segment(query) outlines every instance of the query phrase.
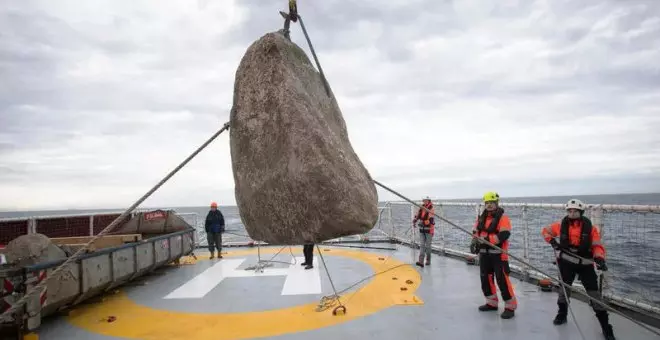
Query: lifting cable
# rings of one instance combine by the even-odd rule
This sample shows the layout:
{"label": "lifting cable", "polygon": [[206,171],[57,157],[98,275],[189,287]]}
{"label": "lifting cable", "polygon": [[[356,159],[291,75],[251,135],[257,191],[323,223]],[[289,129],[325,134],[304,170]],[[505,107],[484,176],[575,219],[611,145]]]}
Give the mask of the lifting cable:
{"label": "lifting cable", "polygon": [[[204,143],[174,169],[152,188],[105,228],[56,268],[52,272],[49,276],[55,278],[59,276],[63,269],[69,264],[77,260],[97,239],[113,229],[122,221],[127,218],[130,213],[134,210],[182,168],[200,152],[222,133],[230,127],[229,122],[226,122],[220,130],[215,133]],[[43,280],[35,286],[33,290],[26,294],[17,301],[9,308],[0,315],[0,320],[5,320],[10,321],[11,315],[14,313],[30,299],[44,290],[46,285],[50,280]]]}
{"label": "lifting cable", "polygon": [[482,238],[479,238],[475,236],[469,231],[448,220],[445,218],[434,213],[397,192],[381,183],[375,180],[373,180],[377,185],[408,202],[413,205],[425,210],[439,219],[460,230],[466,233],[479,242],[490,246],[505,253],[510,257],[524,264],[542,274],[566,288],[571,290],[576,293],[584,296],[594,303],[596,303],[610,311],[623,317],[652,333],[660,336],[660,331],[654,329],[613,308],[600,300],[592,297],[587,294],[584,294],[571,285],[567,285],[562,281],[557,279],[540,269],[518,257]]}

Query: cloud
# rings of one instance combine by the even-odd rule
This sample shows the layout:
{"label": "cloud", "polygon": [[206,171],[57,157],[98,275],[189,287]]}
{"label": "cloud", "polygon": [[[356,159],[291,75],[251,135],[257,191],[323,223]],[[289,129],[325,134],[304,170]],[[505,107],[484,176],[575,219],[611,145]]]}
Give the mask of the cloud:
{"label": "cloud", "polygon": [[[342,109],[353,147],[375,178],[409,196],[478,197],[485,190],[498,190],[509,196],[563,195],[613,192],[660,191],[660,133],[660,39],[660,4],[656,1],[521,1],[469,0],[363,1],[356,3],[335,0],[297,4],[325,72]],[[245,49],[263,34],[283,27],[278,11],[285,10],[286,2],[249,0],[218,3],[204,0],[163,4],[139,0],[128,5],[107,0],[85,1],[34,1],[10,2],[0,10],[0,175],[0,209],[89,208],[129,206],[227,122],[232,103],[234,74]],[[227,135],[222,135],[143,204],[150,206],[205,205],[212,200],[234,204],[233,181]],[[292,25],[292,39],[311,54],[297,22]],[[381,200],[395,197],[379,189]]]}

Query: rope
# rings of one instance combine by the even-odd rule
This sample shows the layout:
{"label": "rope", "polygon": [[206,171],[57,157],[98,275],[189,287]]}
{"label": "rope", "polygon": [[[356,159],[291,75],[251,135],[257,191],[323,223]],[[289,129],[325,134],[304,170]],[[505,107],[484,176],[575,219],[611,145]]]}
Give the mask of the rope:
{"label": "rope", "polygon": [[[341,302],[338,293],[336,289],[333,281],[323,256],[319,245],[317,243],[316,247],[326,272],[332,288],[334,293],[333,298],[336,299],[336,300],[339,305],[338,309],[340,307],[342,307],[345,311],[345,307]],[[323,299],[322,297],[322,301],[323,303]]]}
{"label": "rope", "polygon": [[[652,333],[660,336],[660,332],[646,325],[611,307],[598,299],[592,297],[587,294],[584,294],[574,287],[567,285],[562,281],[558,280],[544,271],[538,268],[518,257],[484,239],[475,237],[471,232],[459,226],[443,217],[433,213],[434,216],[454,227],[466,233],[479,242],[489,245],[494,248],[499,250],[506,254],[510,257],[526,265],[540,273],[546,276],[550,279],[578,294],[581,294],[593,302],[598,304],[606,309],[623,317]],[[409,203],[425,210],[431,214],[433,212],[418,204],[381,183],[375,180],[373,180],[375,184],[401,198]]]}
{"label": "rope", "polygon": [[[317,308],[317,311],[323,311],[335,305],[333,299],[339,303],[340,307],[344,307],[357,293],[360,290],[358,289],[342,306],[339,300],[339,296],[345,292],[362,283],[369,279],[388,272],[397,268],[411,265],[411,263],[406,263],[397,265],[375,273],[367,276],[361,279],[337,292],[330,276],[330,274],[324,261],[322,255],[320,255],[332,286],[334,294],[329,296],[323,296],[321,299]],[[383,262],[385,265],[393,256],[392,252]],[[396,248],[391,250],[397,250]]]}
{"label": "rope", "polygon": [[[562,287],[563,293],[566,300],[567,305],[570,312],[573,320],[583,340],[587,340],[586,339],[575,317],[572,307],[572,305],[568,296],[565,288],[563,284],[561,287]],[[559,277],[562,282],[564,281],[558,261],[555,261],[556,266],[558,271]],[[556,258],[557,258],[557,253],[555,249],[553,248],[554,253]]]}
{"label": "rope", "polygon": [[[281,247],[279,251],[278,251],[268,260],[262,262],[260,255],[260,244],[261,243],[257,242],[258,254],[258,261],[256,265],[250,266],[244,269],[247,270],[253,270],[263,272],[263,268],[267,267],[272,266],[273,263],[280,263],[288,265],[292,264],[291,262],[278,261],[273,259],[281,253],[287,246]],[[293,260],[293,265],[298,264],[290,245],[289,250]]]}
{"label": "rope", "polygon": [[[92,244],[100,237],[112,230],[122,221],[138,206],[149,197],[175,174],[223,132],[229,128],[229,122],[226,122],[220,130],[215,133],[204,143],[174,169],[152,188],[125,211],[97,235],[95,236],[58,267],[49,275],[52,277],[57,277],[67,265],[78,259],[88,248]],[[11,314],[15,313],[20,307],[27,303],[27,301],[36,295],[41,293],[49,280],[43,280],[35,286],[33,290],[22,297],[8,309],[0,315],[0,320],[11,321]]]}

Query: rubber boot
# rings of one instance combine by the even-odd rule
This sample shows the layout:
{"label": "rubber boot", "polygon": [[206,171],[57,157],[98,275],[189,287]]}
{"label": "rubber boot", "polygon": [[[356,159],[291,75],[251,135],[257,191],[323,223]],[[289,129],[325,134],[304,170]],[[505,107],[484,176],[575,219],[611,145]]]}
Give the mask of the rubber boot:
{"label": "rubber boot", "polygon": [[596,313],[596,316],[601,326],[603,333],[605,339],[608,340],[617,340],[616,339],[613,333],[613,329],[609,321],[608,313],[605,311],[600,311]]}
{"label": "rubber boot", "polygon": [[558,312],[553,322],[554,325],[559,325],[563,324],[567,322],[567,318],[568,306],[567,304],[558,304],[559,308]]}
{"label": "rubber boot", "polygon": [[498,307],[489,305],[487,304],[485,304],[478,307],[479,311],[497,311],[498,309]]}
{"label": "rubber boot", "polygon": [[505,308],[504,312],[501,313],[501,318],[504,319],[510,319],[514,317],[515,315],[515,311],[511,309]]}

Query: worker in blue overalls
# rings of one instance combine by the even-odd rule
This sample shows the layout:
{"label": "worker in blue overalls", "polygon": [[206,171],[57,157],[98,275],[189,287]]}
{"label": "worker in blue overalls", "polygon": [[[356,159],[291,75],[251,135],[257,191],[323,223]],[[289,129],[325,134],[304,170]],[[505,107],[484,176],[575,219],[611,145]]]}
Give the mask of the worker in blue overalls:
{"label": "worker in blue overalls", "polygon": [[215,251],[217,248],[218,258],[222,258],[221,252],[222,246],[222,234],[225,230],[225,224],[224,217],[221,212],[217,209],[217,205],[216,201],[211,203],[211,208],[206,217],[205,224],[205,230],[207,234],[207,238],[210,255],[210,259],[214,259],[214,249]]}

